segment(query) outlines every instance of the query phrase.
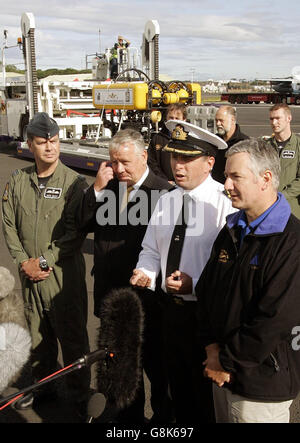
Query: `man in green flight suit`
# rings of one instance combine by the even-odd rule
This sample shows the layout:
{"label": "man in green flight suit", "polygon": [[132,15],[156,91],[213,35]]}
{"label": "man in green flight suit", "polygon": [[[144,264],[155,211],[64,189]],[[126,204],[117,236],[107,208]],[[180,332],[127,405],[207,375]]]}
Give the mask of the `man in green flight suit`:
{"label": "man in green flight suit", "polygon": [[[70,364],[90,351],[86,325],[87,321],[87,292],[85,278],[85,263],[81,248],[84,237],[76,228],[74,220],[78,201],[84,188],[88,186],[83,178],[60,162],[59,126],[46,112],[36,114],[29,123],[27,133],[29,150],[33,153],[35,161],[34,165],[15,171],[6,186],[2,199],[3,230],[6,243],[10,253],[19,270],[26,316],[32,339],[31,365],[33,381],[38,381],[57,370],[58,340],[60,344],[65,365]],[[90,381],[90,372],[87,368],[69,374],[65,379],[68,390],[69,399],[74,402],[74,410],[84,416]],[[24,409],[32,406],[34,400],[40,400],[52,390],[49,382],[45,387],[24,396],[15,403],[16,409]]]}
{"label": "man in green flight suit", "polygon": [[292,114],[288,105],[284,103],[274,104],[269,110],[270,114],[270,121],[273,132],[273,134],[268,141],[277,151],[280,158],[281,171],[279,188],[278,190],[283,193],[290,205],[293,214],[300,220],[300,138],[298,134],[293,133],[291,129]]}

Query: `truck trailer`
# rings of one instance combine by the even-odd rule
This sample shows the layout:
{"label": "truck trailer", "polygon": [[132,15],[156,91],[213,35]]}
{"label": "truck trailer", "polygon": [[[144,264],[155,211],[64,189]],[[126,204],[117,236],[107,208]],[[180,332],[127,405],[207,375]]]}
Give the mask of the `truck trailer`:
{"label": "truck trailer", "polygon": [[254,104],[264,103],[271,104],[284,103],[298,105],[300,104],[300,94],[292,93],[280,93],[275,91],[273,92],[250,92],[228,92],[221,95],[221,101],[227,101],[232,104],[249,104],[256,103]]}

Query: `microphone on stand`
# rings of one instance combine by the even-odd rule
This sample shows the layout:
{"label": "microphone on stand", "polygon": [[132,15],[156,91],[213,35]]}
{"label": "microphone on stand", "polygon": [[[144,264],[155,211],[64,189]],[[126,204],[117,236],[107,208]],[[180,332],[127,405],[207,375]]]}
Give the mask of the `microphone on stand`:
{"label": "microphone on stand", "polygon": [[134,399],[142,376],[141,356],[142,350],[142,340],[144,321],[144,317],[141,300],[134,290],[129,287],[111,291],[103,300],[102,307],[100,314],[101,322],[98,339],[98,350],[85,355],[64,368],[48,376],[36,383],[0,400],[0,404],[7,403],[0,407],[0,411],[21,396],[57,378],[94,363],[98,361],[97,374],[97,380],[99,395],[91,401],[91,417],[93,418],[97,412],[95,408],[102,413],[105,406],[103,398],[120,409],[130,405]]}

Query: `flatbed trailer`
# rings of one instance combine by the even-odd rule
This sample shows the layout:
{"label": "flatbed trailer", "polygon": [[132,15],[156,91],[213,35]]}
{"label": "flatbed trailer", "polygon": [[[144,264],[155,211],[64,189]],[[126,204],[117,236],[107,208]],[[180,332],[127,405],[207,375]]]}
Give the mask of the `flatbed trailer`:
{"label": "flatbed trailer", "polygon": [[285,93],[271,92],[262,93],[248,92],[228,92],[221,95],[221,101],[227,101],[232,104],[251,104],[253,103],[258,104],[262,102],[270,104],[284,103],[291,104],[300,105],[300,94]]}
{"label": "flatbed trailer", "polygon": [[[100,164],[103,161],[108,161],[110,158],[108,148],[108,139],[98,140],[97,143],[80,142],[76,141],[60,141],[60,159],[63,163],[72,168],[76,168],[93,171],[97,172]],[[26,142],[17,142],[16,151],[16,156],[33,159],[33,156]]]}

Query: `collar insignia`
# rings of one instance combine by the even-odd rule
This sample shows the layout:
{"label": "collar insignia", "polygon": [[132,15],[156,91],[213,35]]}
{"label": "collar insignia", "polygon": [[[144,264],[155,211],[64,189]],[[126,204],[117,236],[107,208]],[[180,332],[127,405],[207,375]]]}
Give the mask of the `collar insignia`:
{"label": "collar insignia", "polygon": [[226,250],[222,249],[221,250],[219,254],[218,261],[223,263],[227,263],[229,259],[229,256]]}

